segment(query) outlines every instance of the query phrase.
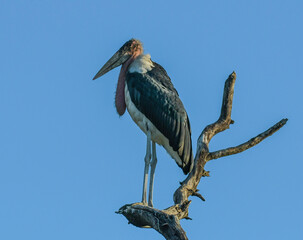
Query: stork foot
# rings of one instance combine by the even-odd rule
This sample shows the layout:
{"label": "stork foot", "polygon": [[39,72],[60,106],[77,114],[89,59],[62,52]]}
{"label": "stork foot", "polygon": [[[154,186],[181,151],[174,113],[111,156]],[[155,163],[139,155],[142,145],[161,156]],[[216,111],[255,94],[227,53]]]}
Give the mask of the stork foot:
{"label": "stork foot", "polygon": [[153,207],[153,202],[151,201],[149,201],[148,205],[149,207]]}

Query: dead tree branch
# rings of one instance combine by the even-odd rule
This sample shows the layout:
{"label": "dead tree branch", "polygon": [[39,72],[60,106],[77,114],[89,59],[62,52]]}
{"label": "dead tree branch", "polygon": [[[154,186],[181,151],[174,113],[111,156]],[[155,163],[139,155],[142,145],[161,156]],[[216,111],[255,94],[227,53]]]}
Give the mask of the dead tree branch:
{"label": "dead tree branch", "polygon": [[185,232],[182,228],[179,221],[184,218],[189,219],[188,214],[188,210],[190,202],[188,199],[189,196],[196,196],[203,200],[205,200],[202,195],[198,193],[197,187],[202,177],[209,176],[209,173],[203,168],[208,161],[230,155],[242,152],[254,146],[277,131],[286,124],[287,119],[283,119],[264,132],[244,143],[238,146],[220,150],[219,151],[209,152],[209,144],[213,136],[229,128],[229,125],[235,122],[231,118],[231,114],[236,76],[234,71],[228,78],[225,83],[220,117],[217,121],[205,127],[197,141],[197,149],[195,159],[194,167],[185,180],[182,182],[180,187],[174,193],[174,205],[164,210],[160,210],[144,205],[141,203],[128,204],[121,207],[117,213],[125,216],[130,223],[138,227],[149,227],[153,228],[161,234],[168,240],[184,240],[188,239]]}
{"label": "dead tree branch", "polygon": [[270,128],[257,136],[242,144],[235,147],[232,147],[217,151],[209,153],[208,158],[207,156],[207,161],[223,157],[239,153],[244,151],[256,145],[262,141],[266,138],[270,136],[284,126],[288,120],[289,119],[283,119]]}

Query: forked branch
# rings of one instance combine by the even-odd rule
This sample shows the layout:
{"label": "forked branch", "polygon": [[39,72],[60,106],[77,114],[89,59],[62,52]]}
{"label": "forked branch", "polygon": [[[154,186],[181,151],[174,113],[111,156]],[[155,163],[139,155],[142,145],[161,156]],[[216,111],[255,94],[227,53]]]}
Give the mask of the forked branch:
{"label": "forked branch", "polygon": [[205,127],[197,141],[197,149],[195,159],[194,168],[180,186],[174,193],[174,205],[164,210],[160,210],[144,205],[141,203],[128,204],[121,207],[117,213],[122,214],[127,218],[130,223],[138,227],[149,227],[153,228],[161,234],[168,240],[184,240],[188,239],[185,232],[181,226],[179,220],[184,218],[189,219],[188,214],[188,210],[190,202],[188,199],[189,196],[196,196],[203,200],[205,199],[198,192],[197,186],[203,176],[209,176],[208,172],[204,170],[204,166],[208,161],[230,155],[242,152],[256,145],[269,136],[277,131],[286,124],[287,119],[283,119],[264,132],[244,143],[238,146],[228,148],[213,152],[209,152],[209,143],[216,134],[229,128],[229,125],[234,122],[231,118],[231,114],[234,90],[234,86],[236,78],[235,71],[228,78],[225,83],[220,117],[217,121]]}

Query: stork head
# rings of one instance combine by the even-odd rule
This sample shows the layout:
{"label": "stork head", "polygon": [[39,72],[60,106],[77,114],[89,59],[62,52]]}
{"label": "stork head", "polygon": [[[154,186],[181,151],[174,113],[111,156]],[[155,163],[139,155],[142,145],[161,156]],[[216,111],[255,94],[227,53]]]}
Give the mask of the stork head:
{"label": "stork head", "polygon": [[133,59],[140,55],[143,51],[143,47],[141,42],[140,41],[135,39],[130,39],[132,40],[127,41],[103,66],[94,77],[93,80],[94,80],[100,77],[111,70],[123,64],[129,60]]}

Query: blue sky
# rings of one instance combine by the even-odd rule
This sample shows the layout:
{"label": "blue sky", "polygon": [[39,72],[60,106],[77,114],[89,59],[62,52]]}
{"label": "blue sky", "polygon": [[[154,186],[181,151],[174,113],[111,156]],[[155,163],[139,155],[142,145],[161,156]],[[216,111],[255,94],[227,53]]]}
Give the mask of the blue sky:
{"label": "blue sky", "polygon": [[[10,1],[2,0],[0,10],[0,83],[0,239],[10,240],[117,239],[162,239],[157,232],[128,225],[124,217],[113,213],[125,204],[139,201],[141,197],[146,138],[127,113],[119,119],[114,107],[114,96],[119,70],[115,70],[95,81],[91,80],[98,70],[123,43],[133,37],[140,39],[144,43],[145,51],[166,69],[179,93],[190,117],[194,151],[197,138],[205,126],[219,117],[224,81],[233,70],[237,75],[232,116],[235,122],[230,129],[214,137],[210,145],[211,151],[239,144],[262,132],[283,118],[289,118],[288,124],[275,134],[257,146],[243,153],[208,163],[205,169],[210,171],[211,177],[201,181],[199,187],[206,203],[194,197],[189,211],[192,221],[181,220],[182,225],[190,239],[233,239],[302,239],[302,204],[303,200],[302,183],[302,96],[303,62],[302,1],[258,1],[73,1]],[[185,177],[180,169],[163,149],[158,148],[158,163],[156,171],[154,198],[155,207],[162,209],[172,205],[172,194]]]}

